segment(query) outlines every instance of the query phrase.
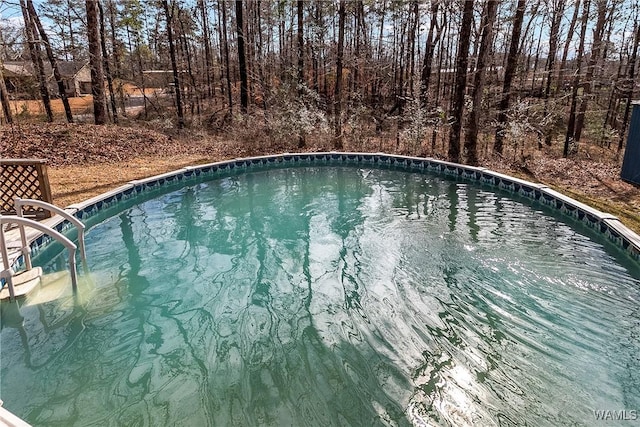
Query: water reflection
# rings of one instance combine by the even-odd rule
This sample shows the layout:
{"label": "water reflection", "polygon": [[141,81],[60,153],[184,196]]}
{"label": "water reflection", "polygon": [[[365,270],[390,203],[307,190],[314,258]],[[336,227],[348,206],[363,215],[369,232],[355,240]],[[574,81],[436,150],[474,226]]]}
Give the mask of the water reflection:
{"label": "water reflection", "polygon": [[6,406],[36,425],[65,424],[171,425],[183,422],[193,425],[531,425],[589,424],[592,409],[638,405],[637,367],[639,282],[597,243],[549,216],[512,199],[469,185],[418,174],[345,168],[304,168],[247,174],[194,185],[137,205],[95,227],[86,238],[91,271],[96,273],[96,290],[81,304],[55,301],[32,307],[2,306],[2,397]]}

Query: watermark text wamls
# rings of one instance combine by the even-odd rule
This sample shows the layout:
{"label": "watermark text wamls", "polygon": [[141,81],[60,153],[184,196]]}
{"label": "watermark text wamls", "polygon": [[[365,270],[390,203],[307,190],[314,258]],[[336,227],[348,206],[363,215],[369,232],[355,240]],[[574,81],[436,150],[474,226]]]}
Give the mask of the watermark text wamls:
{"label": "watermark text wamls", "polygon": [[625,409],[619,410],[606,410],[602,409],[600,410],[595,410],[593,411],[595,419],[605,421],[611,420],[624,421],[633,421],[639,419],[639,414],[637,410],[629,410]]}

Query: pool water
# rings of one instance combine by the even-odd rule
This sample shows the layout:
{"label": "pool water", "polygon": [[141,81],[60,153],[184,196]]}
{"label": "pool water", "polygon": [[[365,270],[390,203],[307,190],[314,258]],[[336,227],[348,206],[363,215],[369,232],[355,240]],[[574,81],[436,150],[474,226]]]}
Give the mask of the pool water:
{"label": "pool water", "polygon": [[[598,411],[625,411],[629,418],[640,408],[640,287],[638,269],[622,254],[578,223],[569,225],[550,211],[508,194],[445,177],[392,170],[326,166],[266,170],[200,182],[136,204],[94,226],[86,236],[89,274],[81,275],[80,293],[44,303],[2,304],[0,397],[5,407],[35,425],[193,425],[314,425],[593,425]],[[47,270],[65,270],[63,254],[48,262]]]}

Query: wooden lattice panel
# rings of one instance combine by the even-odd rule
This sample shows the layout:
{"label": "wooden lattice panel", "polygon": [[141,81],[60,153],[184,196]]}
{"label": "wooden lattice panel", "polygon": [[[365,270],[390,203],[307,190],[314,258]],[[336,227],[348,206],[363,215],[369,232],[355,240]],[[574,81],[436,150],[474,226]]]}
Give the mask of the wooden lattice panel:
{"label": "wooden lattice panel", "polygon": [[[13,160],[2,159],[0,162],[0,214],[15,214],[14,198],[34,199],[52,203],[51,191],[50,190],[46,166],[43,160],[31,159],[19,159]],[[45,218],[51,215],[48,211],[37,208],[29,207],[25,207],[24,214],[32,217]]]}

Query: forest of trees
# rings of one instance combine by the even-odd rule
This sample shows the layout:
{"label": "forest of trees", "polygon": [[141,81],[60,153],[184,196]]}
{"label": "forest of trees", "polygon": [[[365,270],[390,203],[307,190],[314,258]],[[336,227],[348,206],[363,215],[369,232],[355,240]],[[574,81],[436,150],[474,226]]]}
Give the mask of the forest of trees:
{"label": "forest of trees", "polygon": [[[126,81],[144,89],[149,86],[149,71],[164,72],[169,76],[165,99],[145,99],[142,121],[158,115],[170,119],[176,128],[203,127],[215,132],[233,125],[258,128],[272,138],[292,139],[301,148],[312,138],[331,138],[334,148],[341,149],[345,140],[358,141],[384,136],[414,155],[440,155],[451,160],[475,164],[480,154],[522,149],[523,144],[560,148],[566,157],[578,152],[584,140],[618,151],[623,147],[632,98],[638,95],[638,46],[640,39],[640,3],[632,0],[241,0],[45,0],[0,0],[0,63],[19,60],[33,61],[35,71],[42,73],[47,62],[56,73],[56,61],[82,60],[90,61],[95,124],[116,123],[125,116],[123,85]],[[50,91],[42,75],[37,81],[45,108],[51,97],[62,97],[68,122],[74,121],[63,91]],[[0,80],[3,124],[15,120],[8,105],[12,95]]]}

